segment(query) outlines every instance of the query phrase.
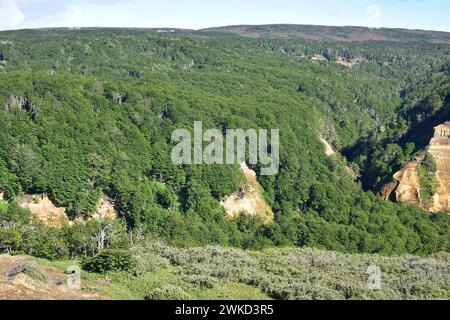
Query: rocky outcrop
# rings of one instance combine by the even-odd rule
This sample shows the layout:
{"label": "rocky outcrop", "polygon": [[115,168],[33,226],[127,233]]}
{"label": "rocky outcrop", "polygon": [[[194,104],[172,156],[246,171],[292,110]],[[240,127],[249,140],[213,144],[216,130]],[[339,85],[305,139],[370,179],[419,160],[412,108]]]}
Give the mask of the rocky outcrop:
{"label": "rocky outcrop", "polygon": [[27,96],[21,95],[23,96],[9,96],[6,100],[5,105],[5,109],[7,112],[11,112],[15,109],[21,109],[28,113],[30,117],[35,121],[39,110],[38,106],[30,102]]}
{"label": "rocky outcrop", "polygon": [[28,98],[25,96],[10,96],[6,99],[5,106],[6,111],[12,111],[12,110],[20,108],[21,109],[27,109],[27,107],[29,104]]}
{"label": "rocky outcrop", "polygon": [[245,162],[242,162],[241,168],[246,179],[246,184],[242,186],[240,191],[233,194],[220,203],[225,209],[229,218],[233,218],[245,213],[246,214],[259,217],[265,222],[270,222],[273,218],[273,214],[271,209],[260,192],[261,188],[257,180],[257,176],[255,172],[249,168]]}
{"label": "rocky outcrop", "polygon": [[380,194],[384,200],[391,200],[395,201],[397,199],[391,197],[396,195],[395,194],[394,192],[397,187],[399,182],[394,180],[392,180],[392,181],[388,183],[381,187]]}
{"label": "rocky outcrop", "polygon": [[420,178],[418,170],[418,162],[414,161],[410,161],[399,171],[393,175],[393,181],[388,184],[384,186],[382,192],[383,196],[386,200],[392,198],[392,192],[395,191],[395,201],[399,202],[410,203],[414,203],[422,205],[422,201],[420,195]]}
{"label": "rocky outcrop", "polygon": [[401,170],[394,174],[393,180],[382,188],[381,194],[385,200],[390,199],[399,202],[411,203],[416,204],[423,209],[432,212],[450,212],[450,122],[447,122],[434,128],[435,133],[427,148],[427,153],[432,156],[436,164],[436,171],[433,176],[437,186],[436,193],[432,196],[430,203],[425,204],[422,200],[421,195],[421,180],[418,168],[419,164],[423,161],[423,157],[415,161],[411,161],[405,164]]}
{"label": "rocky outcrop", "polygon": [[431,154],[436,162],[437,172],[436,170],[437,191],[432,198],[432,202],[429,209],[432,212],[438,212],[443,211],[450,212],[450,121],[435,128],[435,135],[429,144],[428,153]]}

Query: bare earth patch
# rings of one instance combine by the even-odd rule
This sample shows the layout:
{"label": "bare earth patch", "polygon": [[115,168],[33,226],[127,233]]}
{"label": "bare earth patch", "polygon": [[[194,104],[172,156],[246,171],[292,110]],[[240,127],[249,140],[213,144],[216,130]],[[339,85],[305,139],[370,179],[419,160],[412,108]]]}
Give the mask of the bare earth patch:
{"label": "bare earth patch", "polygon": [[363,62],[365,62],[361,59],[353,59],[349,60],[341,57],[339,57],[337,61],[337,63],[351,69],[352,68],[357,65]]}
{"label": "bare earth patch", "polygon": [[65,284],[67,276],[62,271],[52,268],[39,266],[39,271],[46,279],[35,279],[22,272],[10,278],[6,278],[6,274],[14,268],[28,262],[32,262],[32,258],[19,256],[12,256],[4,254],[0,256],[0,300],[108,300],[108,298],[96,293],[87,293],[82,290],[70,289]]}
{"label": "bare earth patch", "polygon": [[[64,225],[74,223],[68,219],[66,207],[58,207],[51,201],[47,195],[42,194],[40,195],[29,195],[23,196],[18,199],[19,206],[30,211],[33,216],[47,225],[50,225],[60,227]],[[111,219],[113,220],[118,218],[118,214],[114,206],[114,202],[106,196],[104,196],[99,200],[95,214],[90,219],[100,220],[105,219]],[[83,221],[81,218],[76,221]]]}
{"label": "bare earth patch", "polygon": [[223,201],[221,203],[231,219],[244,213],[254,216],[259,216],[264,222],[271,222],[273,214],[270,207],[266,202],[260,191],[260,186],[257,180],[256,173],[247,166],[245,162],[241,164],[241,168],[247,181],[245,186],[243,186],[241,191],[233,194]]}
{"label": "bare earth patch", "polygon": [[18,202],[21,207],[30,211],[32,215],[47,224],[51,225],[60,226],[68,222],[68,218],[66,213],[66,209],[62,207],[56,207],[52,202],[47,195],[27,195],[19,198]]}
{"label": "bare earth patch", "polygon": [[325,148],[325,152],[328,157],[336,155],[336,153],[333,148],[324,138],[320,138],[321,141]]}

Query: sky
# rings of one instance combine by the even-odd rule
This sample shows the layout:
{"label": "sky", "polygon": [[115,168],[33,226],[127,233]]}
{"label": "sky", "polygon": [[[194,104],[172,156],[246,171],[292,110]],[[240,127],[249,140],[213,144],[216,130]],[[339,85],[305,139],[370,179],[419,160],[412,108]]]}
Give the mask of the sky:
{"label": "sky", "polygon": [[445,0],[250,0],[0,0],[0,30],[53,27],[67,27],[71,28],[88,27],[115,27],[176,28],[197,29],[220,26],[243,24],[274,24],[279,23],[342,26],[363,26],[375,28],[382,27],[450,31],[450,1]]}

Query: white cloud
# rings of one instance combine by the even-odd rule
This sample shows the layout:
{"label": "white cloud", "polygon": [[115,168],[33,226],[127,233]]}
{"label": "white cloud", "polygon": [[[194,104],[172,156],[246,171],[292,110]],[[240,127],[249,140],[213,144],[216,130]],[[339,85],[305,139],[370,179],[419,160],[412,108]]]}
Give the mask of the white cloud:
{"label": "white cloud", "polygon": [[14,1],[10,0],[0,0],[0,30],[11,29],[16,28],[14,27],[19,27],[21,23],[25,20],[25,16],[18,6]]}
{"label": "white cloud", "polygon": [[380,28],[381,26],[382,15],[382,11],[380,7],[377,5],[373,4],[373,5],[368,6],[366,11],[369,16],[368,20],[367,21],[367,26],[370,28]]}

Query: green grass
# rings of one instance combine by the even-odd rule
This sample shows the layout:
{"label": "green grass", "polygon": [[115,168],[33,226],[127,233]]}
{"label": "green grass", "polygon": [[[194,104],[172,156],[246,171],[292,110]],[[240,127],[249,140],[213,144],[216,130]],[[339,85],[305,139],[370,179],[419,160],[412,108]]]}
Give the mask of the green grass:
{"label": "green grass", "polygon": [[[175,267],[170,270],[161,269],[154,272],[148,273],[138,276],[134,276],[124,273],[115,273],[102,276],[89,274],[85,279],[85,286],[97,289],[101,293],[114,299],[121,300],[141,300],[151,291],[171,284],[175,286],[180,283],[183,275]],[[186,292],[188,300],[265,300],[271,299],[259,289],[245,284],[235,283],[220,282],[211,289],[206,289],[194,286],[186,285],[181,285]]]}
{"label": "green grass", "polygon": [[[259,251],[246,251],[239,249],[215,247],[191,248],[177,248],[158,241],[151,241],[133,248],[132,253],[140,261],[137,269],[127,272],[112,272],[105,274],[82,272],[83,290],[89,290],[117,300],[141,300],[147,297],[157,300],[161,299],[204,300],[264,300],[268,299],[295,300],[368,300],[381,299],[410,300],[423,299],[446,300],[450,299],[450,254],[446,253],[435,254],[426,258],[409,255],[394,257],[387,257],[366,254],[358,255],[345,254],[308,248],[282,248]],[[378,266],[381,271],[381,289],[372,291],[367,285],[369,276],[367,270],[369,266]],[[75,260],[57,261],[48,261],[44,259],[32,259],[40,265],[54,268],[64,271],[68,266],[78,264]]]}
{"label": "green grass", "polygon": [[40,258],[33,258],[34,261],[43,266],[52,268],[65,272],[69,266],[80,266],[80,264],[78,260],[70,260],[52,261]]}
{"label": "green grass", "polygon": [[99,279],[95,282],[98,283],[106,282],[100,291],[111,298],[121,300],[142,300],[147,293],[152,290],[172,281],[177,277],[169,270],[160,269],[154,272],[145,274],[138,276],[134,276],[124,273],[118,273],[110,274],[105,277]]}

